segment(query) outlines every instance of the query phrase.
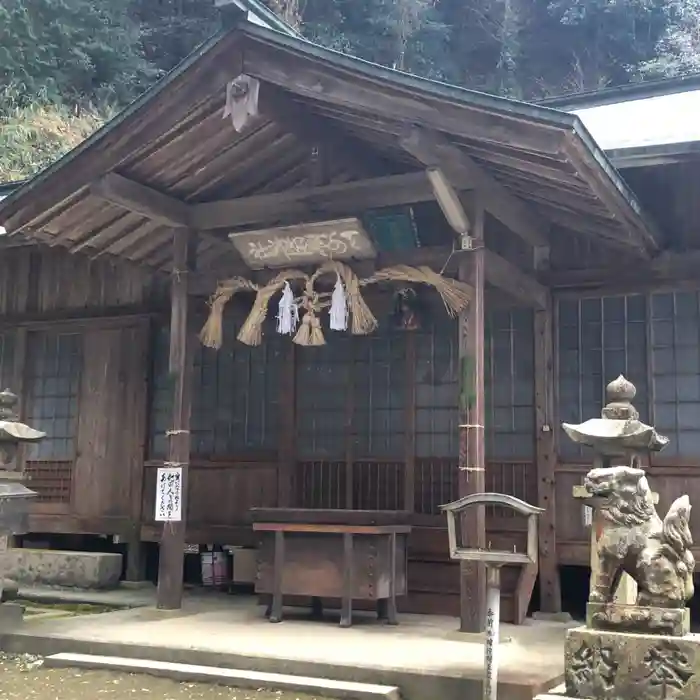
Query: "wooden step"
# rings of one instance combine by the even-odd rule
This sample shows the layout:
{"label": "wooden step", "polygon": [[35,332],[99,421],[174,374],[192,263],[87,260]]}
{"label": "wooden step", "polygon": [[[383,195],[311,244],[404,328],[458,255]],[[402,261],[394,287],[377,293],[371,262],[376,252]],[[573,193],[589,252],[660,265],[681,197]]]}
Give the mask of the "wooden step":
{"label": "wooden step", "polygon": [[333,680],[273,673],[269,673],[196,665],[119,657],[70,653],[58,653],[45,658],[44,665],[48,667],[108,670],[129,673],[139,673],[170,678],[182,682],[205,682],[233,687],[253,689],[264,688],[272,690],[287,690],[326,697],[353,700],[400,700],[398,687]]}

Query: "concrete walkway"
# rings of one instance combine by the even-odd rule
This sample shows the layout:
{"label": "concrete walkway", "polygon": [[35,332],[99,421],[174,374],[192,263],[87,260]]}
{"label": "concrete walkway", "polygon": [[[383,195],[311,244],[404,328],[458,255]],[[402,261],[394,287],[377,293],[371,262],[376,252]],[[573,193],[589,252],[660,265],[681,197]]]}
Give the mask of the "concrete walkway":
{"label": "concrete walkway", "polygon": [[[457,622],[454,618],[403,614],[398,628],[378,624],[372,616],[357,615],[357,624],[349,629],[340,629],[333,611],[328,613],[328,622],[309,621],[302,610],[287,609],[284,623],[270,624],[253,597],[203,593],[187,595],[182,611],[166,612],[153,608],[154,590],[123,590],[102,593],[64,592],[53,589],[20,590],[20,597],[68,600],[118,606],[143,606],[114,612],[48,620],[28,620],[22,629],[0,637],[1,650],[45,655],[62,652],[85,653],[224,667],[272,673],[283,673],[398,686],[405,700],[462,700],[480,697],[484,647],[479,639],[456,632]],[[502,645],[499,700],[528,700],[559,682],[563,672],[563,644],[568,624],[531,621],[523,626],[503,625],[501,635],[512,640]]]}

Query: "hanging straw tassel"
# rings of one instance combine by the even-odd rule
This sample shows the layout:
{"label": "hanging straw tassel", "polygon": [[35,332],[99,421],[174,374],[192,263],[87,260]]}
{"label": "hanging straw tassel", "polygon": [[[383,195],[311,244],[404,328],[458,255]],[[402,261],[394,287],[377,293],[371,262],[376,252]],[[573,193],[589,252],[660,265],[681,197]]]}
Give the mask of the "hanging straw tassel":
{"label": "hanging straw tassel", "polygon": [[277,333],[285,335],[289,335],[293,334],[297,327],[299,320],[298,306],[294,301],[294,296],[290,284],[286,281],[283,288],[283,292],[279,304],[279,308],[277,318]]}
{"label": "hanging straw tassel", "polygon": [[219,350],[223,341],[223,315],[225,306],[236,293],[243,291],[257,291],[258,287],[250,281],[239,277],[235,277],[220,283],[215,293],[209,301],[210,311],[209,316],[199,335],[201,341],[204,346]]}
{"label": "hanging straw tassel", "polygon": [[321,327],[320,321],[315,312],[312,308],[308,308],[306,313],[302,319],[302,323],[297,333],[293,339],[293,343],[304,346],[321,346],[326,344]]}
{"label": "hanging straw tassel", "polygon": [[349,314],[347,300],[345,289],[339,274],[337,274],[337,278],[331,299],[330,318],[330,326],[331,330],[340,331],[347,331],[348,323]]}
{"label": "hanging straw tassel", "polygon": [[259,346],[262,341],[262,327],[267,317],[269,302],[276,293],[283,289],[285,282],[290,279],[307,278],[305,274],[296,270],[287,270],[280,273],[264,287],[259,289],[250,312],[241,328],[237,337],[240,342],[250,346]]}
{"label": "hanging straw tassel", "polygon": [[360,289],[360,281],[356,275],[350,267],[337,261],[328,261],[318,269],[311,280],[312,284],[319,277],[332,272],[340,276],[344,286],[344,290],[348,312],[348,321],[346,321],[346,328],[351,316],[351,334],[356,335],[366,335],[377,329],[378,323],[362,296]]}

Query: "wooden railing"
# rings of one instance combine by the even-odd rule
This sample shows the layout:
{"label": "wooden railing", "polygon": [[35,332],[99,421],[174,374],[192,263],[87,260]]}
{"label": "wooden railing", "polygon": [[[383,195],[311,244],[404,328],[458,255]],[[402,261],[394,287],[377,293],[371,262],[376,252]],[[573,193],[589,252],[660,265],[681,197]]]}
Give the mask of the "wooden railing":
{"label": "wooden railing", "polygon": [[305,508],[348,508],[372,510],[403,510],[405,468],[403,462],[361,460],[352,463],[350,469],[345,461],[305,461],[297,462],[293,480],[294,495],[293,502],[296,507]]}
{"label": "wooden railing", "polygon": [[73,461],[55,461],[43,460],[41,461],[27,461],[25,469],[27,480],[27,486],[38,494],[35,500],[38,503],[70,503],[72,482]]}
{"label": "wooden railing", "polygon": [[[415,460],[412,503],[405,501],[410,497],[406,492],[407,468],[405,462],[393,460],[364,460],[352,462],[350,470],[344,461],[302,461],[295,464],[293,505],[302,508],[347,508],[381,510],[409,510],[423,516],[441,516],[439,506],[458,498],[459,471],[456,458],[428,458]],[[486,477],[487,490],[514,495],[533,504],[537,499],[535,469],[533,462],[513,461],[509,462],[491,462],[487,464]],[[494,517],[515,518],[510,510],[493,507],[487,510]]]}

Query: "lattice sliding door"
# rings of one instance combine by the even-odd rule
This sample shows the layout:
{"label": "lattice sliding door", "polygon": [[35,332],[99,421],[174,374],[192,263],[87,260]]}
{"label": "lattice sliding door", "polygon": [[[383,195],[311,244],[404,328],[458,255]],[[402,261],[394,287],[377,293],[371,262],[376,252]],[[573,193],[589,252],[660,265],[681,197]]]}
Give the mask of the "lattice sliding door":
{"label": "lattice sliding door", "polygon": [[27,342],[28,350],[25,371],[26,422],[36,428],[48,433],[45,439],[29,448],[27,454],[27,468],[32,488],[38,492],[40,502],[66,503],[70,501],[71,474],[76,454],[76,445],[82,359],[82,335],[77,333],[41,332],[29,332]]}

